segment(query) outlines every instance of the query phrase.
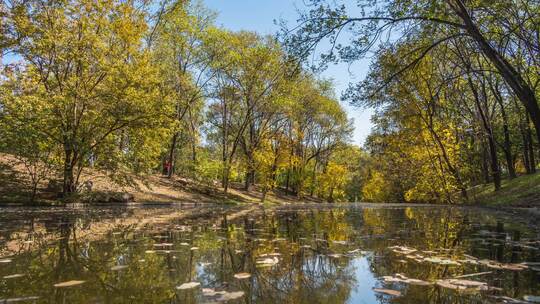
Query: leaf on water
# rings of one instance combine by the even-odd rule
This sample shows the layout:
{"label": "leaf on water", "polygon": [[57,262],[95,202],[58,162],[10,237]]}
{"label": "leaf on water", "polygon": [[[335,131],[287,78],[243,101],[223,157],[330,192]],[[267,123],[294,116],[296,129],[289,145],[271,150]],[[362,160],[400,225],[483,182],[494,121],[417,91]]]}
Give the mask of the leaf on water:
{"label": "leaf on water", "polygon": [[417,251],[416,249],[407,247],[405,246],[392,246],[387,248],[391,249],[394,253],[400,254],[407,255],[408,255],[412,253]]}
{"label": "leaf on water", "polygon": [[258,259],[256,262],[257,266],[260,267],[270,267],[279,263],[279,258],[275,257],[271,257],[273,258],[268,258]]}
{"label": "leaf on water", "polygon": [[203,288],[202,291],[204,297],[211,298],[212,302],[224,302],[233,300],[238,299],[245,295],[243,291],[230,292],[224,291],[217,291],[213,289],[207,288]]}
{"label": "leaf on water", "polygon": [[118,271],[128,268],[128,266],[126,265],[119,265],[111,267],[111,270],[114,271]]}
{"label": "leaf on water", "polygon": [[191,289],[198,287],[201,285],[199,282],[189,282],[187,283],[181,284],[181,285],[176,287],[176,289],[180,290],[184,290]]}
{"label": "leaf on water", "polygon": [[341,254],[335,253],[333,254],[329,254],[328,257],[335,258],[340,258],[344,256]]}
{"label": "leaf on water", "polygon": [[169,243],[157,243],[153,245],[156,247],[171,247],[175,244]]}
{"label": "leaf on water", "polygon": [[244,292],[242,291],[238,291],[234,292],[228,292],[222,295],[215,300],[219,302],[224,302],[233,300],[238,299],[244,296]]}
{"label": "leaf on water", "polygon": [[84,283],[85,283],[85,281],[79,280],[71,280],[69,281],[63,282],[55,284],[54,283],[54,287],[60,288],[67,287],[75,286],[80,285]]}
{"label": "leaf on water", "polygon": [[6,279],[10,279],[19,278],[25,276],[25,274],[15,274],[11,275],[7,275],[2,278]]}
{"label": "leaf on water", "polygon": [[440,280],[436,282],[436,285],[445,288],[458,290],[462,290],[466,289],[466,287],[452,284],[448,282],[443,280]]}
{"label": "leaf on water", "polygon": [[491,274],[493,273],[490,271],[487,272],[483,272],[468,274],[458,276],[454,277],[454,279],[458,279],[471,277],[484,275]]}
{"label": "leaf on water", "polygon": [[495,261],[489,260],[479,260],[478,262],[479,264],[487,266],[489,268],[503,270],[520,271],[528,269],[529,267],[527,264],[523,263],[519,264],[515,264],[509,263],[510,264],[500,263]]}
{"label": "leaf on water", "polygon": [[526,295],[522,298],[524,298],[524,300],[529,302],[536,303],[540,303],[540,296],[536,296]]}
{"label": "leaf on water", "polygon": [[518,299],[512,298],[505,296],[491,296],[491,298],[498,300],[500,300],[500,303],[515,304],[530,304],[531,302]]}
{"label": "leaf on water", "polygon": [[461,265],[459,262],[448,259],[436,257],[430,257],[428,258],[424,258],[423,261],[437,264],[444,265]]}
{"label": "leaf on water", "polygon": [[11,298],[5,299],[0,299],[0,303],[13,303],[31,301],[35,301],[39,299],[41,297],[37,296],[28,296],[26,297]]}
{"label": "leaf on water", "polygon": [[234,277],[237,279],[247,279],[251,277],[251,274],[247,273],[243,272],[245,273],[240,273],[234,274]]}
{"label": "leaf on water", "polygon": [[441,287],[446,288],[458,290],[472,289],[477,290],[493,290],[496,288],[492,288],[487,285],[487,283],[478,281],[459,279],[445,279],[441,280],[438,280],[435,284]]}
{"label": "leaf on water", "polygon": [[388,289],[378,288],[373,288],[373,289],[375,292],[384,294],[398,297],[402,295],[400,291]]}
{"label": "leaf on water", "polygon": [[202,290],[203,296],[210,297],[221,294],[223,292],[219,291],[215,291],[214,289],[208,288],[203,288]]}
{"label": "leaf on water", "polygon": [[384,281],[387,282],[397,282],[409,284],[414,285],[425,286],[432,285],[432,283],[425,281],[417,279],[409,278],[402,274],[396,274],[393,276],[383,276]]}

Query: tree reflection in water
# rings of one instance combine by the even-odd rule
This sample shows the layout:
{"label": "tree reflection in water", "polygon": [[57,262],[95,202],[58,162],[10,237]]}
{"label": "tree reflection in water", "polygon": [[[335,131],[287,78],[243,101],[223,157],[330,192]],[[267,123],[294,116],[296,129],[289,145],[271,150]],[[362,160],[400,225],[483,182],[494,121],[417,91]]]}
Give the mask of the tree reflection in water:
{"label": "tree reflection in water", "polygon": [[[36,227],[42,227],[38,237],[49,240],[37,248],[11,257],[12,262],[0,266],[0,277],[21,273],[24,277],[1,279],[0,298],[39,296],[38,303],[201,303],[217,299],[205,295],[200,288],[210,288],[215,292],[244,292],[243,296],[227,303],[476,303],[497,302],[491,297],[501,295],[517,298],[538,293],[540,282],[538,271],[530,269],[519,271],[492,268],[463,262],[449,265],[418,261],[391,251],[389,247],[398,245],[416,249],[424,255],[443,256],[456,262],[467,256],[507,263],[540,262],[538,230],[508,215],[463,208],[298,208],[274,209],[229,219],[221,211],[209,216],[166,222],[159,221],[142,226],[130,225],[89,238],[85,231],[92,231],[101,217],[65,212],[41,214],[31,217],[20,213],[18,221],[1,216],[0,221],[10,222],[10,233],[2,231],[3,240],[9,240],[17,233],[38,236]],[[387,283],[381,277],[400,273],[412,278],[432,282],[461,275],[488,271],[492,273],[470,278],[502,290],[461,292],[436,286],[415,286],[397,282]],[[374,293],[374,287],[398,290],[403,296],[397,297]],[[53,288],[54,283],[83,279],[84,284],[63,288]],[[193,281],[201,283],[201,287],[177,291],[176,286]],[[265,257],[280,259],[276,265],[260,264]],[[112,208],[107,216],[112,217],[129,212]],[[240,279],[233,277],[238,273],[250,273],[251,277]]]}

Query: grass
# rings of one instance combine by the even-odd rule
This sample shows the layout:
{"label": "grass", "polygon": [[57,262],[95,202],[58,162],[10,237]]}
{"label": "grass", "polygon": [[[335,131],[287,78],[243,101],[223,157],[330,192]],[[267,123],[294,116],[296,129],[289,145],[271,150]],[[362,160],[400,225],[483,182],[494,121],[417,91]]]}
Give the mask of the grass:
{"label": "grass", "polygon": [[479,186],[470,190],[470,196],[474,202],[482,205],[508,207],[540,207],[540,173],[520,176],[512,180],[508,179],[503,180],[501,189],[495,192],[493,184]]}

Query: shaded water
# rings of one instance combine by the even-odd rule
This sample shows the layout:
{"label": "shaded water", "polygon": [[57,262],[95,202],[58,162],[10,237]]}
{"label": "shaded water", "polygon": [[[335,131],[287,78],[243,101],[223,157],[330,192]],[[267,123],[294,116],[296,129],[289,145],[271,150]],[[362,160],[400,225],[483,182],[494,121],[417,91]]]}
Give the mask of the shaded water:
{"label": "shaded water", "polygon": [[[285,207],[274,209],[257,209],[235,216],[233,210],[219,207],[195,211],[192,216],[179,218],[167,215],[179,211],[180,207],[53,209],[0,209],[0,248],[5,254],[0,259],[0,299],[16,299],[39,303],[341,303],[519,303],[527,296],[540,296],[540,233],[521,217],[479,209],[432,207],[377,207],[357,205],[344,208]],[[486,283],[480,286],[445,284],[438,280],[478,273],[463,280]],[[192,289],[176,289],[186,282],[197,282]],[[69,282],[70,287],[53,287],[72,280],[85,282]],[[411,283],[407,278],[420,280]]]}

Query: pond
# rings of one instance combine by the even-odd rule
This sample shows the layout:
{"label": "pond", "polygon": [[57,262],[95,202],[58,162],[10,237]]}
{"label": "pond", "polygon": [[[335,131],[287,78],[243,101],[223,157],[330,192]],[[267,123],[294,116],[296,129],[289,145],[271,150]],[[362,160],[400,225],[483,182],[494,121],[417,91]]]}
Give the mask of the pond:
{"label": "pond", "polygon": [[257,207],[185,206],[94,207],[41,209],[1,208],[0,215],[0,303],[310,303],[535,303],[540,295],[540,230],[525,217],[482,209],[423,206],[377,206],[360,204],[335,207],[323,207],[302,205],[270,208]]}

